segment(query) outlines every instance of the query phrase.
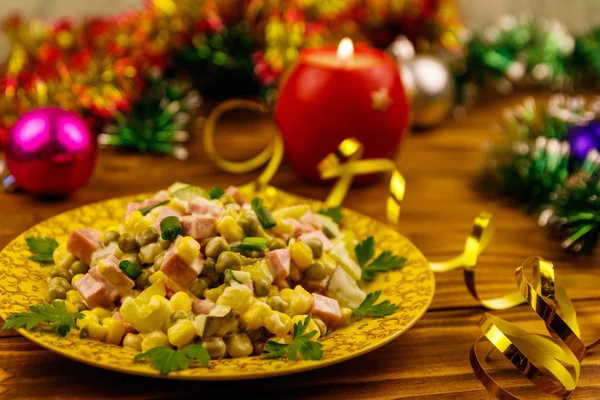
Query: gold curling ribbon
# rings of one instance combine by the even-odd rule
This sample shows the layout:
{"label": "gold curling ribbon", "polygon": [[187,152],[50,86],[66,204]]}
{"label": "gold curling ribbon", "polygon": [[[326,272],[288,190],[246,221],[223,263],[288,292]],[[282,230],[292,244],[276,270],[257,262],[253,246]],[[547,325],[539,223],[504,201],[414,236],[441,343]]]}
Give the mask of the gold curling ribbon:
{"label": "gold curling ribbon", "polygon": [[214,145],[214,138],[216,126],[218,121],[224,113],[236,109],[245,109],[265,114],[269,112],[267,106],[257,101],[240,99],[233,99],[220,103],[211,113],[205,123],[203,138],[203,143],[205,151],[210,160],[219,168],[225,171],[235,174],[243,174],[254,170],[267,163],[267,165],[264,170],[256,180],[251,183],[259,191],[265,189],[277,171],[281,163],[284,151],[282,139],[279,134],[275,134],[273,140],[257,155],[247,160],[241,161],[233,161],[227,160],[219,156]]}
{"label": "gold curling ribbon", "polygon": [[[553,264],[540,257],[531,257],[515,270],[520,293],[531,308],[544,322],[550,336],[532,334],[498,317],[486,313],[479,325],[484,335],[475,342],[470,351],[470,361],[474,372],[486,389],[498,399],[518,399],[490,377],[478,357],[476,347],[481,340],[488,340],[498,350],[526,377],[543,392],[559,397],[566,398],[576,387],[580,372],[581,362],[589,350],[600,343],[600,338],[587,346],[580,339],[580,330],[574,307],[565,289],[565,285],[600,285],[600,278],[590,275],[579,275],[567,277],[562,281],[555,274]],[[526,279],[524,270],[533,269],[533,284]]]}
{"label": "gold curling ribbon", "polygon": [[339,177],[325,201],[326,207],[335,207],[341,205],[348,191],[355,176],[392,171],[386,207],[387,219],[394,224],[398,223],[402,201],[405,193],[405,180],[398,170],[394,161],[390,159],[380,158],[362,160],[364,147],[356,138],[349,138],[342,141],[335,152],[328,155],[319,163],[318,168],[322,179],[329,179]]}

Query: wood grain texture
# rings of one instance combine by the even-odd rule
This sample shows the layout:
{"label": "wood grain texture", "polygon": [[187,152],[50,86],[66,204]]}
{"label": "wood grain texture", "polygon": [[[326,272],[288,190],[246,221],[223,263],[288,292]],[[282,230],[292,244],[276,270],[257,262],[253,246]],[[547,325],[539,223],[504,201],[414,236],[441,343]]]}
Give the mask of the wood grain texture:
{"label": "wood grain texture", "polygon": [[[123,375],[76,363],[53,354],[11,332],[0,334],[0,398],[31,399],[43,397],[72,398],[166,399],[199,396],[282,398],[384,399],[399,398],[430,399],[483,399],[490,398],[472,373],[468,359],[469,348],[479,335],[477,323],[485,312],[468,294],[462,280],[462,272],[456,271],[436,276],[436,295],[431,309],[415,327],[392,343],[372,353],[342,364],[293,376],[230,384],[163,381]],[[474,189],[474,181],[484,161],[483,144],[493,133],[493,122],[499,120],[501,111],[513,99],[479,108],[462,120],[450,121],[434,131],[414,134],[404,142],[399,164],[408,184],[400,228],[430,260],[441,260],[460,253],[475,216],[484,209],[498,217],[498,233],[489,248],[480,258],[477,280],[480,293],[489,297],[516,290],[514,270],[528,255],[539,255],[556,262],[558,274],[593,271],[599,257],[572,256],[562,252],[532,220],[504,199],[491,199]],[[100,152],[97,169],[89,184],[67,199],[51,202],[39,200],[23,194],[0,194],[0,248],[25,229],[44,219],[75,207],[117,196],[157,190],[177,180],[208,186],[246,183],[257,174],[234,176],[222,173],[209,163],[197,140],[190,145],[191,158],[185,163],[167,158],[145,155]],[[242,113],[231,117],[219,127],[218,146],[229,157],[242,158],[258,150],[275,128],[269,120]],[[383,179],[374,184],[356,187],[349,194],[344,205],[383,221],[387,181]],[[584,325],[583,336],[589,340],[600,333],[600,319],[596,311],[600,302],[596,288],[571,291]],[[600,357],[593,352],[584,362],[580,384],[572,399],[594,399],[600,397]],[[285,164],[272,183],[285,191],[324,200],[328,187],[303,184]],[[506,362],[500,360],[491,364],[500,371],[498,376],[519,394],[539,398],[528,382],[510,370]],[[514,309],[495,313],[526,328],[541,328],[537,318],[525,305]]]}

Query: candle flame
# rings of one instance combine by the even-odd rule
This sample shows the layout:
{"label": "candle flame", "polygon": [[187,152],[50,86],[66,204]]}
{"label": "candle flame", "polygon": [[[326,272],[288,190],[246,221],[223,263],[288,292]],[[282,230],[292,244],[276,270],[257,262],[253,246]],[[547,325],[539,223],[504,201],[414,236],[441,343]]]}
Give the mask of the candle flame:
{"label": "candle flame", "polygon": [[343,38],[339,44],[337,50],[337,56],[339,61],[343,63],[348,63],[353,58],[354,52],[354,46],[352,40],[349,38]]}

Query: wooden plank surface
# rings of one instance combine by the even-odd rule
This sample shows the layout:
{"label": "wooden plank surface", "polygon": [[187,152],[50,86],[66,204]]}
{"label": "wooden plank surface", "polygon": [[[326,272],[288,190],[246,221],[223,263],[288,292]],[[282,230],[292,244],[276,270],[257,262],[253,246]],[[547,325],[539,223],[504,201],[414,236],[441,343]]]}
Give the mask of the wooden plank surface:
{"label": "wooden plank surface", "polygon": [[[469,295],[462,281],[462,272],[457,271],[436,275],[436,295],[431,309],[415,327],[392,343],[368,355],[331,367],[294,376],[231,384],[178,382],[127,376],[79,364],[53,354],[11,332],[0,335],[0,397],[13,399],[54,398],[78,398],[167,399],[201,395],[268,399],[279,398],[387,399],[391,398],[482,399],[490,398],[472,373],[468,359],[469,349],[479,334],[477,323],[485,312]],[[484,162],[483,145],[492,135],[494,122],[499,120],[502,108],[518,99],[510,99],[473,110],[466,119],[450,121],[433,131],[414,134],[404,142],[399,164],[408,184],[400,228],[432,261],[448,258],[460,252],[475,216],[484,209],[498,216],[498,233],[489,248],[480,258],[477,280],[480,294],[490,297],[515,290],[514,269],[529,255],[540,255],[556,262],[558,273],[593,272],[599,257],[572,256],[562,252],[532,220],[505,200],[488,198],[474,188],[474,181]],[[157,190],[177,179],[207,186],[245,183],[257,174],[234,176],[220,172],[208,162],[197,140],[190,144],[191,158],[185,163],[162,157],[101,151],[94,176],[88,185],[67,199],[53,202],[42,201],[23,194],[0,194],[0,248],[25,229],[44,219],[75,207],[117,196]],[[232,116],[219,128],[218,147],[230,158],[243,158],[257,151],[275,129],[270,121],[243,114]],[[387,181],[383,179],[377,183],[353,188],[344,205],[383,221]],[[598,291],[592,288],[571,291],[584,324],[583,335],[589,340],[600,333],[600,319],[597,315]],[[600,357],[593,353],[584,361],[580,384],[572,399],[594,399],[600,397]],[[279,188],[304,196],[325,199],[328,187],[303,184],[285,164],[272,183]],[[502,379],[519,394],[539,398],[528,382],[512,372],[506,362],[492,362]],[[528,327],[540,328],[538,320],[526,306],[494,313]]]}

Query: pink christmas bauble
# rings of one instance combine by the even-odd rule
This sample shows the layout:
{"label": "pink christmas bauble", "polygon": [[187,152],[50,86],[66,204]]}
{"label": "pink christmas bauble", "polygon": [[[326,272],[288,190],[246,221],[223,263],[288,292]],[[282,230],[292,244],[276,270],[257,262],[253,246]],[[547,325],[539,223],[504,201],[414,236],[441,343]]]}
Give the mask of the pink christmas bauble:
{"label": "pink christmas bauble", "polygon": [[95,165],[96,153],[95,139],[83,119],[74,113],[57,107],[42,107],[27,112],[20,117],[10,132],[6,141],[5,154],[6,164],[17,185],[25,191],[34,195],[47,196],[61,196],[70,194],[85,184],[91,176]]}

